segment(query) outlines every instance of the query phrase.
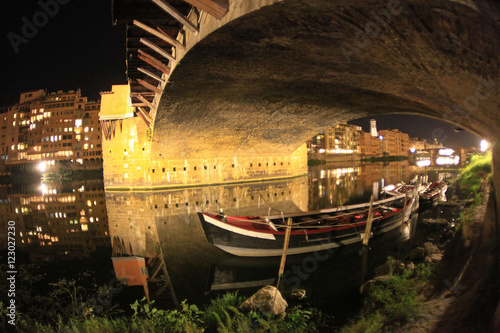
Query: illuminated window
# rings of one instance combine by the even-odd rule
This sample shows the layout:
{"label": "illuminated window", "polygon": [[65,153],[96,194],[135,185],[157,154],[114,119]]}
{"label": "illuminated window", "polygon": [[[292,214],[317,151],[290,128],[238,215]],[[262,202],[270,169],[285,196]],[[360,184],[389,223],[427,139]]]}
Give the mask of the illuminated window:
{"label": "illuminated window", "polygon": [[82,119],[76,119],[75,122],[75,127],[81,127],[82,123]]}

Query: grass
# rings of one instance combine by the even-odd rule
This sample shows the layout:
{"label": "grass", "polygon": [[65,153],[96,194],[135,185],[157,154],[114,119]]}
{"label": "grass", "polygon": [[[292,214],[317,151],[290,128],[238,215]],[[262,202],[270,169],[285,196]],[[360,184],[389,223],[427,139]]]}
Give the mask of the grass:
{"label": "grass", "polygon": [[370,332],[381,332],[393,330],[394,326],[400,325],[406,322],[411,318],[417,316],[419,303],[417,297],[425,284],[429,279],[431,275],[431,268],[425,264],[419,264],[414,270],[404,269],[398,274],[394,274],[394,260],[389,258],[389,263],[391,270],[388,280],[381,283],[370,286],[365,303],[364,311],[359,318],[342,328],[341,333]]}
{"label": "grass", "polygon": [[[132,316],[117,315],[113,316],[100,316],[84,314],[70,315],[66,317],[60,315],[52,319],[50,323],[38,321],[32,318],[28,321],[22,320],[29,315],[18,313],[16,325],[23,331],[29,331],[45,333],[54,332],[61,333],[72,332],[105,333],[140,332],[179,333],[216,332],[220,333],[243,332],[257,332],[288,333],[317,332],[321,326],[327,326],[330,319],[315,308],[305,309],[299,306],[289,308],[284,315],[278,316],[267,313],[255,312],[243,313],[237,308],[244,299],[235,293],[227,293],[213,300],[202,312],[195,304],[188,305],[186,301],[181,303],[181,308],[176,310],[167,310],[157,309],[153,302],[147,303],[145,298],[130,305],[134,312]],[[6,313],[5,305],[0,303],[2,322]]]}
{"label": "grass", "polygon": [[460,189],[460,194],[462,195],[474,197],[478,194],[481,187],[482,181],[490,181],[491,176],[490,176],[492,168],[492,160],[491,151],[487,154],[481,155],[473,155],[470,159],[469,163],[462,171],[457,181],[457,185]]}
{"label": "grass", "polygon": [[468,164],[461,172],[456,184],[460,196],[473,199],[472,204],[466,209],[460,212],[460,224],[457,226],[462,229],[462,232],[465,232],[463,227],[470,226],[473,222],[476,207],[483,203],[483,195],[480,190],[483,183],[485,182],[492,183],[492,177],[491,173],[492,167],[492,160],[491,151],[490,153],[479,155],[473,155]]}

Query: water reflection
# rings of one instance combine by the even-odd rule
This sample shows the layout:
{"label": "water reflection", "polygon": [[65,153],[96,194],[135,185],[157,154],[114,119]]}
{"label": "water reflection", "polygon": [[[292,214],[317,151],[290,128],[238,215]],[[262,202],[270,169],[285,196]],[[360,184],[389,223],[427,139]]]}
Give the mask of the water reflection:
{"label": "water reflection", "polygon": [[[128,255],[150,257],[155,253],[157,248],[161,248],[178,299],[188,298],[193,301],[201,302],[207,293],[227,287],[256,286],[260,283],[276,278],[279,263],[260,259],[241,260],[222,251],[210,244],[206,239],[195,210],[216,211],[222,209],[229,215],[251,215],[266,214],[268,209],[267,203],[275,209],[287,212],[325,208],[366,201],[375,188],[394,182],[409,181],[417,172],[416,168],[411,169],[407,161],[390,163],[341,167],[323,166],[312,168],[308,177],[303,177],[273,182],[204,187],[139,193],[135,192],[106,192],[110,223],[110,231],[114,244],[121,244],[120,248],[125,250]],[[293,267],[297,262],[306,264],[302,275],[308,275],[307,282],[315,279],[306,270],[323,271],[324,265],[338,268],[336,263],[354,259],[345,259],[347,251],[358,257],[359,248],[351,247],[332,253],[319,253],[317,258],[290,256],[286,264],[293,270],[285,272],[284,282],[292,287],[300,271],[294,271]],[[401,233],[399,229],[391,236],[401,240]],[[409,227],[404,230],[406,239],[410,236]],[[359,273],[356,273],[356,285],[360,283]],[[359,272],[360,264],[353,265]],[[261,196],[266,200],[259,200]],[[246,281],[240,279],[248,277]]]}
{"label": "water reflection", "polygon": [[[16,231],[19,235],[16,247],[30,254],[31,260],[36,262],[51,261],[55,259],[70,259],[87,257],[98,248],[109,245],[109,232],[103,184],[102,180],[87,180],[89,181],[66,182],[55,182],[43,181],[39,184],[35,184],[19,188],[2,187],[0,193],[0,218],[2,222],[16,221]],[[2,237],[2,242],[8,238]]]}
{"label": "water reflection", "polygon": [[[158,245],[164,255],[168,270],[178,298],[200,301],[204,294],[207,280],[212,264],[232,257],[207,242],[196,210],[218,211],[222,207],[226,213],[236,215],[249,215],[259,213],[266,214],[268,209],[266,202],[275,209],[286,211],[306,210],[308,206],[308,189],[307,176],[293,179],[272,182],[190,188],[166,191],[159,191],[143,193],[125,192],[106,193],[110,223],[110,231],[113,241],[121,243],[130,252],[126,254],[149,257],[156,253]],[[261,195],[265,200],[260,201]]]}
{"label": "water reflection", "polygon": [[[104,192],[102,181],[96,180],[69,182],[43,182],[21,190],[0,186],[0,212],[1,224],[13,219],[20,234],[19,247],[29,253],[32,259],[36,261],[90,256],[99,246],[112,246],[112,257],[134,256],[148,258],[159,254],[163,259],[178,300],[188,299],[192,302],[202,302],[216,293],[228,289],[254,288],[275,281],[280,263],[272,260],[233,257],[212,245],[206,240],[196,210],[215,211],[222,209],[229,215],[255,215],[266,214],[269,207],[286,212],[303,211],[345,205],[369,200],[370,195],[385,185],[410,180],[417,174],[429,175],[429,182],[451,176],[451,171],[442,172],[422,171],[404,161],[398,162],[351,165],[345,166],[324,165],[311,168],[308,176],[278,181],[145,192]],[[414,233],[416,223],[412,223],[385,235],[369,245],[375,250],[364,256],[360,256],[360,246],[353,246],[301,256],[288,257],[283,282],[287,290],[297,287],[306,289],[318,305],[330,298],[356,292],[364,276],[390,252],[400,250],[401,241],[408,241]],[[146,259],[150,277],[157,271],[157,267],[148,266]],[[137,269],[143,275],[145,270]]]}

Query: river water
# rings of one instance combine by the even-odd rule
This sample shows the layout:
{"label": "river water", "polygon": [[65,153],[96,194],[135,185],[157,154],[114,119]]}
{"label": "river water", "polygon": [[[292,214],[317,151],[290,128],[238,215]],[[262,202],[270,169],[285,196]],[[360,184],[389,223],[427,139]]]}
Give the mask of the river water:
{"label": "river water", "polygon": [[[136,256],[150,258],[156,253],[164,258],[165,265],[159,272],[168,272],[177,300],[187,299],[191,302],[202,303],[228,290],[249,294],[265,284],[275,284],[278,273],[279,261],[266,259],[238,258],[220,250],[207,241],[196,210],[215,211],[222,209],[229,215],[264,215],[271,209],[286,212],[313,210],[369,201],[372,194],[377,198],[378,191],[385,185],[413,179],[416,175],[427,176],[432,181],[449,177],[454,173],[453,169],[442,171],[410,166],[407,161],[350,165],[329,164],[311,167],[307,176],[262,183],[251,183],[178,189],[165,191],[135,192],[105,192],[101,179],[69,182],[43,180],[37,184],[21,188],[6,186],[0,187],[0,207],[1,221],[15,220],[17,231],[22,233],[17,248],[28,253],[32,261],[45,262],[91,258],[96,255],[95,251],[109,246],[113,249],[103,252],[110,257]],[[371,276],[374,268],[385,261],[388,255],[400,256],[410,248],[418,217],[414,216],[412,223],[371,241],[369,251],[362,252],[359,244],[325,252],[288,257],[282,282],[285,294],[294,289],[305,289],[308,301],[333,313],[345,313],[359,306],[360,299],[358,290],[362,282]],[[173,298],[168,288],[157,298]],[[149,289],[152,297],[159,287]]]}

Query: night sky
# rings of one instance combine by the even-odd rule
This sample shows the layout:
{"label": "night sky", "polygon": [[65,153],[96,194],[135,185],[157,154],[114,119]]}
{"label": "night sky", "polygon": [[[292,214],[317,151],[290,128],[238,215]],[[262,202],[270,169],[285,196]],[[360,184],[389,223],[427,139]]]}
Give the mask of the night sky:
{"label": "night sky", "polygon": [[[99,99],[99,92],[111,90],[111,84],[126,84],[125,65],[125,25],[112,26],[111,0],[60,0],[59,11],[44,23],[44,16],[39,14],[42,9],[37,0],[4,0],[1,15],[2,36],[1,49],[2,67],[0,105],[4,106],[16,103],[21,92],[38,89],[45,89],[49,91],[82,89],[82,94],[93,100]],[[39,21],[38,31],[29,35],[28,29],[23,35],[24,17],[32,24],[35,16]],[[9,32],[14,39],[13,33],[28,42],[19,44],[17,54],[9,39]],[[40,0],[45,3],[58,2],[55,0]]]}
{"label": "night sky", "polygon": [[[45,89],[49,91],[82,89],[82,95],[98,101],[100,91],[111,91],[111,84],[126,84],[125,65],[125,25],[112,26],[111,0],[4,0],[1,15],[2,36],[1,53],[2,65],[0,107],[17,103],[21,92],[38,89]],[[454,147],[461,146],[478,146],[481,139],[465,131],[455,132],[451,125],[434,119],[410,115],[392,115],[388,116],[376,116],[379,129],[396,128],[413,136],[421,137],[431,140],[435,137],[446,146]],[[41,14],[42,8],[39,3],[51,3],[60,2],[57,12],[51,15]],[[363,127],[366,132],[369,128],[369,120],[372,116],[351,122]],[[35,32],[26,28],[37,20],[39,26]]]}
{"label": "night sky", "polygon": [[362,118],[348,122],[362,127],[364,131],[370,132],[370,119],[375,119],[377,122],[377,130],[392,129],[398,129],[403,132],[408,134],[412,137],[426,138],[428,142],[432,142],[436,139],[445,146],[453,148],[468,147],[479,147],[481,138],[472,133],[465,130],[460,131],[456,131],[454,126],[448,123],[432,118],[414,115],[388,114]]}

